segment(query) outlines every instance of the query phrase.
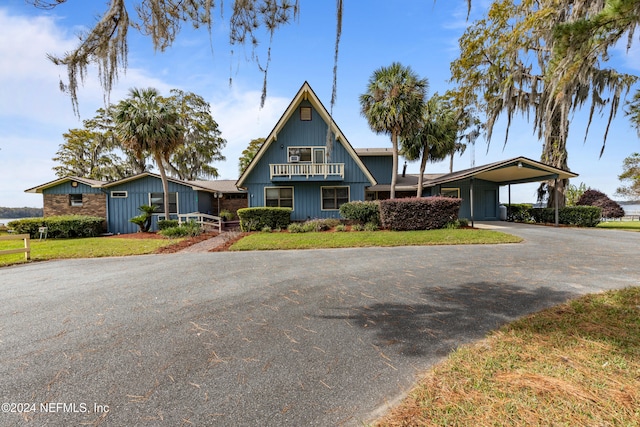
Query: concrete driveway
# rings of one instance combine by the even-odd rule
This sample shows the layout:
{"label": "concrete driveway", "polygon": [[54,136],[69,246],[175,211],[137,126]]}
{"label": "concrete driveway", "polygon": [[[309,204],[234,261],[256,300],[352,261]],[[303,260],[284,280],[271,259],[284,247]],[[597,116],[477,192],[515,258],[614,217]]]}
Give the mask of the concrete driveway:
{"label": "concrete driveway", "polygon": [[495,223],[504,231],[524,237],[524,243],[503,245],[415,247],[236,253],[190,253],[119,258],[54,261],[0,269],[0,425],[203,426],[352,426],[366,423],[408,391],[419,375],[458,346],[484,337],[489,331],[520,316],[586,293],[638,285],[640,233],[590,229],[575,229]]}

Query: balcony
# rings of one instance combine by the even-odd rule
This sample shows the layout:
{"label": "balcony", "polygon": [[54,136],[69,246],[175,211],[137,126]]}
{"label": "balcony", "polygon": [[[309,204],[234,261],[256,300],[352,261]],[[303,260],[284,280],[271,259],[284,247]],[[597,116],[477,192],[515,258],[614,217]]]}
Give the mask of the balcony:
{"label": "balcony", "polygon": [[288,163],[284,164],[270,164],[270,179],[285,178],[291,179],[295,178],[304,177],[307,179],[312,178],[320,178],[325,179],[330,178],[335,179],[339,178],[344,180],[344,163]]}

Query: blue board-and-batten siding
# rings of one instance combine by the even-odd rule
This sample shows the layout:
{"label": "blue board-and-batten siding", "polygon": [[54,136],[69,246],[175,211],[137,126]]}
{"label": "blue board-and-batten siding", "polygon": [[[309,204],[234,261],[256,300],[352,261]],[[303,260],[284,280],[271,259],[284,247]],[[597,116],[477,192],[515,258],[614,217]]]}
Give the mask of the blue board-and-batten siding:
{"label": "blue board-and-batten siding", "polygon": [[[293,197],[294,207],[290,218],[295,221],[299,221],[318,218],[341,218],[340,214],[338,209],[322,210],[322,187],[349,187],[349,201],[364,200],[364,185],[351,185],[340,182],[329,182],[319,183],[315,182],[303,183],[298,182],[293,185],[268,185],[265,187],[293,187],[294,192]],[[255,191],[249,190],[250,198],[250,207],[265,206],[264,199],[264,188],[256,186]],[[254,193],[257,196],[251,197]]]}
{"label": "blue board-and-batten siding", "polygon": [[[138,226],[128,221],[132,218],[141,214],[137,207],[143,205],[147,205],[151,202],[149,197],[150,193],[163,193],[161,180],[158,178],[147,176],[139,179],[108,187],[106,191],[110,194],[115,191],[120,192],[127,191],[127,198],[118,198],[108,197],[108,232],[116,234],[133,233],[138,231]],[[178,192],[177,199],[178,213],[189,213],[198,211],[198,192],[194,191],[191,187],[170,181],[169,184],[169,193]],[[157,217],[154,216],[152,230],[157,230]]]}
{"label": "blue board-and-batten siding", "polygon": [[78,185],[75,187],[72,186],[70,180],[69,182],[65,182],[52,187],[47,188],[42,191],[43,194],[98,194],[104,192],[99,188],[95,188],[85,184],[78,182]]}
{"label": "blue board-and-batten siding", "polygon": [[361,156],[362,161],[374,177],[378,184],[390,184],[391,182],[393,166],[393,160],[391,156]]}
{"label": "blue board-and-batten siding", "polygon": [[[474,179],[473,184],[473,198],[474,202],[473,206],[474,220],[495,220],[499,219],[499,184],[478,179]],[[438,186],[432,189],[432,194],[439,195],[442,188],[459,188],[462,201],[459,213],[459,218],[471,219],[471,209],[470,196],[471,184],[470,180],[462,180],[448,183]]]}
{"label": "blue board-and-batten siding", "polygon": [[292,213],[292,220],[305,220],[309,218],[318,218],[339,217],[339,210],[321,211],[321,186],[348,186],[350,190],[350,200],[364,200],[364,187],[371,184],[363,172],[344,147],[340,141],[335,141],[329,157],[325,159],[327,163],[344,163],[344,177],[327,177],[308,179],[304,176],[294,176],[290,178],[279,178],[271,179],[269,164],[288,164],[288,147],[325,147],[328,127],[321,117],[308,101],[302,101],[299,106],[305,106],[312,107],[312,121],[302,121],[297,113],[293,114],[264,152],[258,162],[249,173],[244,183],[248,193],[250,207],[256,207],[265,206],[265,187],[294,187],[294,209]]}

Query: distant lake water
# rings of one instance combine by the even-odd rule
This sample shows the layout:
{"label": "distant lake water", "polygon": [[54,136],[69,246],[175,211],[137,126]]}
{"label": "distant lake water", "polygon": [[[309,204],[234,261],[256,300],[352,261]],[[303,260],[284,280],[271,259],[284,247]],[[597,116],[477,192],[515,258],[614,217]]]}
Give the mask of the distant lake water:
{"label": "distant lake water", "polygon": [[26,219],[24,218],[0,218],[0,224],[8,225],[8,222],[13,221],[19,220],[22,219]]}
{"label": "distant lake water", "polygon": [[640,213],[640,204],[632,204],[628,205],[621,205],[623,208],[625,212],[625,214],[629,214],[633,213],[636,214]]}

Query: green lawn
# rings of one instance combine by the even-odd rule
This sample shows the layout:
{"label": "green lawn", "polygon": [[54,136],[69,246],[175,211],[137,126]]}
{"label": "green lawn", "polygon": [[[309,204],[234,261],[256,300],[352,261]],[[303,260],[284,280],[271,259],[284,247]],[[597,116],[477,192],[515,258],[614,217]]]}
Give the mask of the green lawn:
{"label": "green lawn", "polygon": [[[42,241],[35,239],[30,240],[31,250],[31,260],[36,261],[69,258],[86,258],[112,256],[119,256],[149,254],[160,248],[177,242],[177,239],[147,239],[99,237],[95,238],[63,239],[49,239]],[[8,255],[0,255],[0,266],[25,262],[24,254],[10,254]],[[23,240],[12,240],[8,241],[0,241],[0,250],[15,249],[24,247]]]}
{"label": "green lawn", "polygon": [[605,221],[607,222],[602,222],[597,225],[598,228],[615,229],[619,229],[635,231],[640,231],[640,221]]}
{"label": "green lawn", "polygon": [[519,237],[499,232],[488,230],[466,229],[444,229],[440,230],[396,232],[389,231],[357,232],[326,232],[292,233],[285,232],[273,233],[254,233],[245,237],[231,246],[230,250],[236,251],[257,250],[292,249],[343,248],[353,247],[442,245],[516,243],[523,240]]}

